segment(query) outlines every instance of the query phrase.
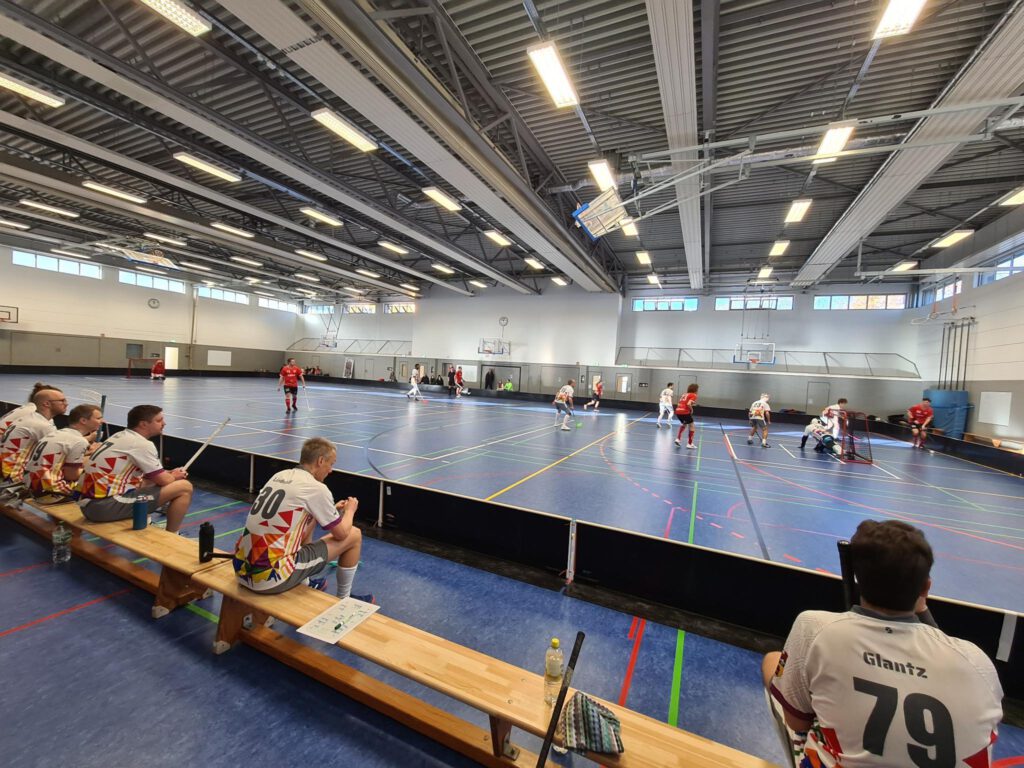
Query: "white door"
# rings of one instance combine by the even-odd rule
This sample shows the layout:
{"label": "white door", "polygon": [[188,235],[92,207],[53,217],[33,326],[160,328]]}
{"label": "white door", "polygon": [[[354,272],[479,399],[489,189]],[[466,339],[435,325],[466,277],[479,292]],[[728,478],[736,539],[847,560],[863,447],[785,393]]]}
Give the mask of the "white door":
{"label": "white door", "polygon": [[179,349],[176,347],[164,347],[163,357],[166,370],[174,370],[179,368]]}

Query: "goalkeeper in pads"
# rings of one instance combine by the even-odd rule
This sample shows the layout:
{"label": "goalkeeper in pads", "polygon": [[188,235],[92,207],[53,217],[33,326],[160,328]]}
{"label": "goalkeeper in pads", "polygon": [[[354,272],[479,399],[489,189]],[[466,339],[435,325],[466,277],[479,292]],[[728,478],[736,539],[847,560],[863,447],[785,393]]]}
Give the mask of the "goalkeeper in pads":
{"label": "goalkeeper in pads", "polygon": [[838,456],[841,451],[840,445],[833,435],[834,425],[833,420],[826,418],[813,418],[804,431],[800,445],[802,451],[805,447],[809,437],[813,437],[816,442],[814,449],[817,452],[830,452]]}

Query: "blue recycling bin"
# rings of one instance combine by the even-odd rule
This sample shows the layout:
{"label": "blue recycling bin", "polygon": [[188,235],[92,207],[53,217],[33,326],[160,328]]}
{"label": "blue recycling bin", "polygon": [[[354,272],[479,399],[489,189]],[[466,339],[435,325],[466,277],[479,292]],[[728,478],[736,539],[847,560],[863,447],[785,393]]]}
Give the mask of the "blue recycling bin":
{"label": "blue recycling bin", "polygon": [[923,396],[930,398],[934,412],[933,426],[942,430],[945,435],[957,439],[963,439],[967,420],[967,415],[971,406],[969,402],[969,391],[963,390],[926,389]]}

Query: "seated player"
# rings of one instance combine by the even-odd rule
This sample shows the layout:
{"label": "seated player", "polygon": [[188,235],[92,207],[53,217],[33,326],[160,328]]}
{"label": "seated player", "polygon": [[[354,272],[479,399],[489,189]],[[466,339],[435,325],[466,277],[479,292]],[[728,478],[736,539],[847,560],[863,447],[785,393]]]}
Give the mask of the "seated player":
{"label": "seated player", "polygon": [[668,382],[665,388],[660,392],[658,405],[659,407],[659,414],[656,423],[656,428],[660,429],[663,416],[668,426],[671,427],[671,421],[674,403],[674,383]]}
{"label": "seated player", "polygon": [[755,434],[759,436],[763,448],[770,447],[767,440],[771,409],[769,403],[769,394],[763,392],[759,399],[753,402],[749,409],[749,417],[751,429],[747,439],[747,444],[752,445]]}
{"label": "seated player", "polygon": [[699,384],[691,383],[687,388],[687,392],[681,397],[675,409],[676,416],[680,423],[675,444],[678,448],[681,444],[681,440],[684,430],[689,426],[687,449],[694,449],[694,426],[693,409],[696,404],[698,394]]}
{"label": "seated player", "polygon": [[153,497],[148,506],[150,513],[163,508],[167,517],[166,530],[178,533],[191,501],[194,490],[185,469],[164,470],[152,438],[163,433],[165,421],[162,409],[155,405],[137,405],[127,413],[127,428],[108,437],[85,461],[79,485],[80,505],[86,518],[94,522],[106,522],[131,518],[136,495],[150,493]]}
{"label": "seated player", "polygon": [[33,387],[30,393],[28,400],[24,405],[18,406],[6,413],[0,419],[0,435],[16,420],[30,413],[35,412],[36,408],[33,399],[38,392],[48,389],[51,390],[56,388],[52,386],[38,381]]}
{"label": "seated player", "polygon": [[31,493],[37,498],[47,496],[70,497],[74,491],[87,455],[99,446],[94,441],[104,419],[99,405],[82,403],[71,410],[68,417],[69,426],[51,433],[40,439],[31,453],[25,465],[24,482]]}
{"label": "seated player", "polygon": [[912,447],[924,449],[928,426],[932,423],[934,416],[930,398],[924,397],[921,402],[910,407],[907,412],[907,419],[912,432]]}
{"label": "seated player", "polygon": [[782,651],[766,654],[761,673],[776,719],[785,723],[787,740],[795,748],[794,764],[800,768],[845,766],[899,768],[919,766],[991,766],[991,749],[1002,714],[1002,690],[994,666],[983,651],[971,643],[945,634],[931,622],[926,602],[931,585],[932,550],[921,531],[904,522],[864,520],[851,539],[852,564],[861,595],[860,604],[843,613],[805,611],[797,617]]}
{"label": "seated player", "polygon": [[[246,520],[245,530],[236,544],[233,564],[240,583],[248,589],[265,594],[285,592],[324,570],[333,559],[338,561],[336,593],[341,598],[349,597],[360,557],[362,541],[361,530],[352,524],[359,501],[352,496],[335,504],[331,492],[322,481],[331,473],[337,454],[334,444],[324,438],[314,437],[303,443],[298,467],[284,470],[274,475],[260,491]],[[327,532],[326,536],[313,541],[313,533],[318,523]],[[373,603],[373,595],[350,595],[358,599]]]}
{"label": "seated player", "polygon": [[816,443],[814,449],[817,452],[830,452],[840,457],[841,452],[841,447],[840,442],[833,437],[833,424],[827,420],[813,419],[810,425],[806,428],[803,436],[801,440],[801,449],[804,449],[808,436],[813,437]]}
{"label": "seated player", "polygon": [[4,432],[0,440],[0,474],[4,483],[20,486],[23,481],[25,464],[40,439],[56,431],[52,417],[63,415],[67,409],[67,399],[59,389],[44,389],[37,392],[33,399],[35,410],[14,421]]}
{"label": "seated player", "polygon": [[575,380],[570,378],[565,385],[561,387],[553,402],[556,408],[556,426],[559,422],[559,415],[562,415],[561,428],[562,431],[570,431],[569,421],[573,416],[573,401]]}
{"label": "seated player", "polygon": [[305,380],[303,370],[297,366],[294,358],[289,358],[285,366],[282,367],[279,373],[278,391],[284,388],[285,396],[286,412],[298,410],[298,387],[300,380],[304,389],[305,387]]}
{"label": "seated player", "polygon": [[595,411],[599,410],[600,403],[603,392],[603,380],[599,377],[594,384],[592,392],[592,397],[590,401],[583,406],[585,411],[590,405],[594,405]]}
{"label": "seated player", "polygon": [[821,413],[821,420],[829,422],[832,426],[832,435],[834,439],[838,440],[840,436],[840,430],[842,422],[847,417],[847,406],[848,402],[846,398],[839,398],[835,404],[827,406]]}
{"label": "seated player", "polygon": [[162,381],[165,380],[165,372],[166,368],[163,359],[156,359],[151,368],[151,380],[158,380]]}

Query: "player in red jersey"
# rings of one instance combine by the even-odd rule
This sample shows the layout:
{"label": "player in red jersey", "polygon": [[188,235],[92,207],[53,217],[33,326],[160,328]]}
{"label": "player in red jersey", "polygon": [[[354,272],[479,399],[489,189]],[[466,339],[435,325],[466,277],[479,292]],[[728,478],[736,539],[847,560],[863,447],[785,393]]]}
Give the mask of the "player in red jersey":
{"label": "player in red jersey", "polygon": [[286,365],[282,367],[279,374],[278,391],[280,391],[283,385],[285,396],[286,412],[291,411],[297,411],[298,393],[298,385],[300,381],[305,389],[305,382],[303,369],[296,366],[294,358],[289,358]]}
{"label": "player in red jersey", "polygon": [[921,402],[910,407],[907,412],[907,419],[912,432],[912,443],[913,447],[924,449],[927,435],[927,428],[932,423],[934,415],[930,398],[924,397]]}
{"label": "player in red jersey", "polygon": [[164,361],[161,359],[156,359],[151,368],[151,379],[163,381],[165,378],[165,373],[166,367]]}
{"label": "player in red jersey", "polygon": [[680,399],[675,408],[675,413],[681,425],[678,431],[675,445],[680,446],[683,433],[689,426],[687,449],[694,449],[694,426],[693,409],[697,401],[699,385],[694,382],[687,387],[687,391]]}
{"label": "player in red jersey", "polygon": [[585,411],[591,405],[595,406],[595,411],[599,410],[600,403],[604,387],[603,380],[599,377],[594,384],[592,390],[592,397],[590,401],[583,406]]}

